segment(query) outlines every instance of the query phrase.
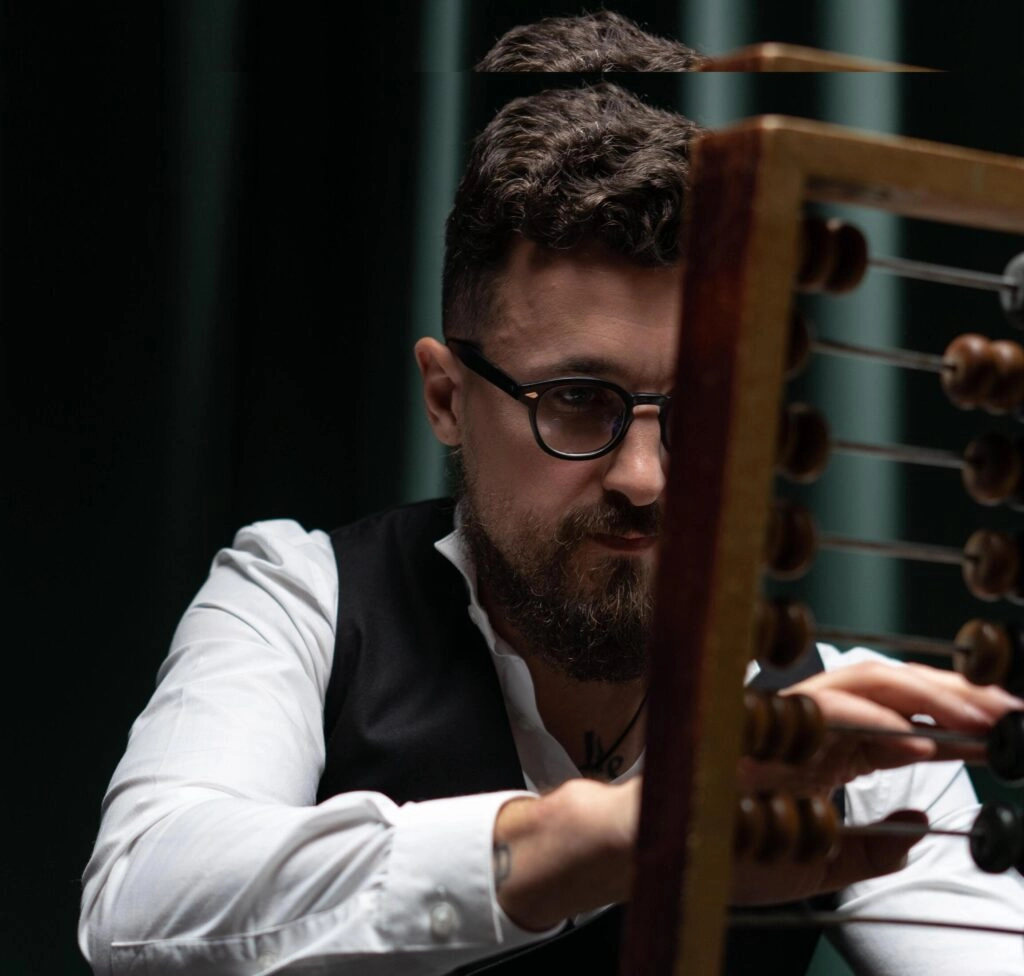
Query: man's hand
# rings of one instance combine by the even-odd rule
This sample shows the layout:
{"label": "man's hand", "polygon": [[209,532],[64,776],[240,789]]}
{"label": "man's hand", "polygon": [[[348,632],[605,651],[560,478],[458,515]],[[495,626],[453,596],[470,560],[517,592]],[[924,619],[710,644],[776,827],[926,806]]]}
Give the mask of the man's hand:
{"label": "man's hand", "polygon": [[[818,674],[785,690],[784,694],[802,693],[815,699],[827,724],[841,724],[898,731],[913,731],[912,716],[929,715],[941,728],[983,735],[1010,709],[1024,709],[1024,703],[998,687],[976,687],[957,673],[914,664],[895,666],[880,662],[866,662]],[[830,731],[820,752],[810,762],[797,766],[741,760],[739,772],[739,792],[783,789],[796,792],[826,792],[871,772],[929,760],[984,758],[983,745],[941,745],[925,738],[909,738]]]}
{"label": "man's hand", "polygon": [[[735,905],[764,905],[798,900],[841,889],[855,882],[895,872],[904,866],[908,852],[920,838],[903,836],[855,836],[842,837],[833,858],[800,864],[789,862],[762,864],[747,860],[737,860],[734,864],[731,902]],[[884,822],[927,825],[927,816],[919,811],[905,810],[892,813]]]}
{"label": "man's hand", "polygon": [[[500,809],[494,828],[495,874],[499,904],[518,925],[541,931],[574,914],[628,898],[639,813],[640,779],[616,786],[581,779],[570,781],[544,797],[512,800]],[[911,716],[928,715],[942,728],[983,734],[1008,710],[1024,707],[1024,702],[999,689],[976,687],[954,673],[917,665],[892,666],[879,662],[865,662],[816,675],[786,691],[810,695],[819,704],[826,722],[911,731]],[[808,763],[797,767],[742,759],[739,766],[738,793],[783,789],[794,793],[828,795],[836,788],[866,773],[928,760],[978,757],[984,750],[971,746],[940,746],[928,739],[829,733],[822,751]],[[917,837],[844,837],[835,858],[807,865],[735,863],[733,897],[735,904],[782,902],[812,896],[898,870]],[[901,811],[888,818],[913,823],[927,822],[923,812]]]}
{"label": "man's hand", "polygon": [[[882,662],[866,662],[812,676],[782,693],[810,695],[817,702],[826,723],[912,732],[912,716],[929,715],[941,728],[983,735],[1009,710],[1024,708],[1023,702],[999,688],[975,686],[956,673],[919,665],[892,666]],[[926,738],[908,738],[845,732],[828,732],[822,750],[809,762],[798,766],[741,759],[738,776],[740,793],[778,790],[829,797],[834,789],[862,775],[923,761],[984,758],[984,746],[940,744]],[[739,861],[734,868],[733,901],[738,904],[760,904],[798,899],[837,890],[853,883],[900,870],[910,849],[921,838],[873,836],[842,837],[834,859],[803,866],[793,864],[765,866]],[[900,811],[886,819],[914,823],[927,823],[926,815],[918,811]]]}

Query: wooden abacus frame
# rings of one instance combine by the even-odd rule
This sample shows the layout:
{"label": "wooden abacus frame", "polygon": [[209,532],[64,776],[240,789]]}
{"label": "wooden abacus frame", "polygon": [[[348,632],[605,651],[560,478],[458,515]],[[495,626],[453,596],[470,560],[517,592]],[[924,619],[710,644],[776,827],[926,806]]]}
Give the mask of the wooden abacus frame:
{"label": "wooden abacus frame", "polygon": [[653,630],[646,764],[634,887],[620,972],[634,976],[717,976],[720,969],[730,881],[742,707],[740,692],[753,640],[753,608],[760,589],[761,559],[769,509],[785,353],[801,247],[800,232],[805,202],[856,204],[903,216],[1024,234],[1024,160],[908,139],[878,136],[802,120],[767,115],[705,136],[694,149],[690,214],[683,244],[687,262],[672,426],[673,453]]}
{"label": "wooden abacus frame", "polygon": [[706,72],[917,72],[929,72],[933,69],[855,56],[796,45],[773,42],[765,42],[748,46],[713,57],[695,70]]}

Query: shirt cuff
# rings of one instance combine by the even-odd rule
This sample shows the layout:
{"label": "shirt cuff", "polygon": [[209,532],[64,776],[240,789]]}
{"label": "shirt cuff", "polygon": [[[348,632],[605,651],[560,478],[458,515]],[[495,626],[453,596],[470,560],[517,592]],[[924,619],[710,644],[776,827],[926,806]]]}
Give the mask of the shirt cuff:
{"label": "shirt cuff", "polygon": [[403,804],[394,822],[394,836],[386,876],[381,920],[387,940],[407,946],[446,947],[493,946],[497,952],[544,939],[559,932],[561,925],[541,933],[520,929],[504,912],[497,902],[493,872],[493,826],[499,810],[508,800],[535,795],[524,791],[507,791]]}

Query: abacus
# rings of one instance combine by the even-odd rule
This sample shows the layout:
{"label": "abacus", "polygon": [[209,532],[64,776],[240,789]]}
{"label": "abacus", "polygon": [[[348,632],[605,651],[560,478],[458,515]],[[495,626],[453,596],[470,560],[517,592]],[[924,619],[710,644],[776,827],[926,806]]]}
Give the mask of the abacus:
{"label": "abacus", "polygon": [[[794,578],[806,571],[817,549],[868,550],[899,558],[960,566],[969,591],[981,600],[1024,599],[1021,544],[1013,535],[986,530],[976,533],[960,548],[829,535],[800,504],[775,498],[774,476],[802,482],[819,476],[830,453],[848,452],[959,469],[969,496],[981,505],[1024,503],[1024,454],[1015,439],[986,433],[953,451],[871,444],[833,438],[822,415],[808,405],[784,404],[785,382],[813,354],[877,358],[902,368],[932,372],[955,407],[1024,413],[1024,351],[1018,343],[965,333],[943,351],[885,350],[814,338],[794,304],[794,292],[844,292],[856,287],[867,269],[993,290],[1013,324],[1024,326],[1024,257],[1015,258],[1000,274],[971,272],[903,259],[873,257],[856,226],[805,214],[806,204],[852,204],[909,217],[1018,234],[1024,231],[1024,160],[907,139],[876,136],[803,120],[767,116],[706,135],[695,148],[676,390],[684,390],[672,417],[673,452],[653,632],[645,777],[633,894],[621,973],[718,976],[727,917],[729,866],[739,856],[763,860],[824,857],[846,829],[826,805],[782,796],[737,798],[736,771],[740,754],[800,763],[813,752],[825,729],[812,703],[795,696],[764,698],[739,693],[751,658],[786,667],[816,640],[853,643],[946,658],[971,680],[1024,691],[1023,629],[977,617],[950,640],[855,632],[818,624],[809,608],[787,597],[764,598],[761,577]],[[965,839],[980,870],[1004,870],[1024,864],[1024,827],[1019,813],[1004,804],[988,804]],[[1009,782],[1024,782],[1024,720],[1013,714],[976,745],[978,756]],[[940,738],[953,732],[921,728],[920,733]]]}

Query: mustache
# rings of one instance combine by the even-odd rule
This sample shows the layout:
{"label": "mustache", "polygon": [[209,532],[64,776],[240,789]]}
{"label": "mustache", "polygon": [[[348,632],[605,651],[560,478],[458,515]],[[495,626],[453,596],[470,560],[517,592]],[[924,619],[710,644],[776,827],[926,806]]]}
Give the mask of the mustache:
{"label": "mustache", "polygon": [[651,536],[660,535],[663,524],[663,510],[656,504],[639,507],[634,506],[625,499],[620,501],[610,498],[600,504],[573,511],[561,522],[555,535],[555,542],[566,547],[573,547],[591,534],[623,535],[629,533]]}

